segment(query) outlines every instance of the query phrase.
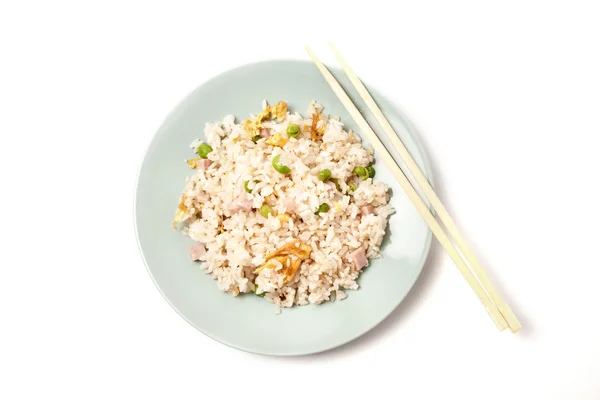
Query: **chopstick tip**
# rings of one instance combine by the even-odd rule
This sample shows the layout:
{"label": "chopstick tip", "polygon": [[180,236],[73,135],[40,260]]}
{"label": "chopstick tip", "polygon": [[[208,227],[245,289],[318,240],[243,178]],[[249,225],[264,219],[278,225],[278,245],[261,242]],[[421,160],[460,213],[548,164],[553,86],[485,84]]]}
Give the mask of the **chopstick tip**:
{"label": "chopstick tip", "polygon": [[316,55],[308,45],[305,45],[304,47],[309,56],[318,67],[321,63]]}

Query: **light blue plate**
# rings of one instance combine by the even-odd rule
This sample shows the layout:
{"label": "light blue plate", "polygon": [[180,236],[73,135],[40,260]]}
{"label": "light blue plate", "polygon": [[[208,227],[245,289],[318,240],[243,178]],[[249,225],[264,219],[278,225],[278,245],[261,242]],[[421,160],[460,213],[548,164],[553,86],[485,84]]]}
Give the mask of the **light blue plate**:
{"label": "light blue plate", "polygon": [[[252,294],[235,297],[218,290],[216,283],[188,258],[188,250],[191,240],[172,228],[171,224],[185,177],[191,173],[183,160],[191,156],[190,143],[202,135],[205,122],[219,120],[228,113],[242,119],[260,110],[263,98],[273,103],[280,100],[288,101],[289,109],[305,114],[309,102],[313,99],[324,105],[327,114],[340,116],[347,127],[356,131],[356,125],[313,64],[300,61],[267,61],[243,66],[226,72],[210,80],[195,90],[172,111],[154,137],[143,160],[137,182],[134,216],[139,246],[148,270],[159,290],[178,313],[197,329],[219,342],[246,351],[270,355],[300,355],[324,351],[346,343],[369,331],[389,315],[405,297],[421,272],[430,247],[432,234],[381,160],[376,163],[377,178],[390,185],[393,193],[391,202],[396,210],[389,223],[389,231],[383,245],[383,258],[373,261],[359,278],[360,290],[348,291],[349,297],[343,301],[284,309],[281,315],[275,315],[276,306]],[[371,91],[375,99],[427,176],[431,177],[430,168],[418,140],[410,131],[410,126],[392,104],[380,95]],[[343,73],[334,69],[333,73],[353,99],[360,99]],[[365,107],[360,105],[362,115],[369,116]]]}

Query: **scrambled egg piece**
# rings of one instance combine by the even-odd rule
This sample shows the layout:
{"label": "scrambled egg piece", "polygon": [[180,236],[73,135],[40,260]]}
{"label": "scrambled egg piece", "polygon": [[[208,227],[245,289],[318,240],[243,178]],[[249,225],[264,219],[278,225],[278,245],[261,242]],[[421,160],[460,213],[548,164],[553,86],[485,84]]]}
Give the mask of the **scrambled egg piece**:
{"label": "scrambled egg piece", "polygon": [[249,133],[251,138],[252,138],[259,135],[262,128],[262,121],[246,119],[243,123],[244,129]]}
{"label": "scrambled egg piece", "polygon": [[[320,113],[316,113],[314,114],[313,115],[313,119],[311,129],[311,138],[312,140],[316,140],[321,139],[325,132],[325,122],[322,118],[322,116]],[[323,121],[320,127],[317,127],[319,121]]]}
{"label": "scrambled egg piece", "polygon": [[277,217],[281,223],[283,223],[288,222],[291,216],[287,213],[283,213],[285,214],[279,214]]}
{"label": "scrambled egg piece", "polygon": [[286,244],[279,249],[270,254],[266,256],[266,261],[276,256],[281,255],[288,255],[292,254],[304,259],[308,258],[312,250],[311,246],[303,243],[297,239]]}
{"label": "scrambled egg piece", "polygon": [[195,169],[198,167],[198,162],[203,159],[200,157],[196,157],[198,158],[191,159],[187,161],[187,164],[190,168]]}
{"label": "scrambled egg piece", "polygon": [[188,196],[182,195],[181,200],[177,208],[177,211],[173,221],[173,227],[175,227],[178,222],[182,222],[186,219],[188,215],[187,216],[188,211],[185,205],[185,202]]}
{"label": "scrambled egg piece", "polygon": [[283,146],[290,140],[284,137],[279,133],[276,133],[268,139],[266,140],[266,144],[267,144],[283,148]]}
{"label": "scrambled egg piece", "polygon": [[295,240],[286,244],[279,249],[267,255],[265,264],[254,270],[256,274],[266,268],[277,268],[272,262],[274,260],[281,263],[282,267],[281,271],[284,275],[284,283],[289,282],[296,274],[302,262],[303,261],[308,258],[312,250],[311,246],[305,244],[297,240]]}
{"label": "scrambled egg piece", "polygon": [[269,106],[267,105],[265,109],[258,114],[256,120],[260,122],[264,121],[264,120],[269,118],[271,113],[271,106]]}
{"label": "scrambled egg piece", "polygon": [[[325,122],[322,118],[322,114],[320,112],[312,113],[312,117],[313,117],[311,126],[305,125],[303,128],[304,132],[310,132],[312,141],[315,141],[319,139],[324,135],[326,126]],[[317,128],[319,121],[323,121],[320,127]]]}
{"label": "scrambled egg piece", "polygon": [[243,122],[244,128],[251,136],[251,138],[260,134],[260,131],[263,127],[262,122],[267,119],[274,119],[276,118],[280,120],[284,118],[287,111],[287,103],[283,101],[279,101],[278,103],[273,106],[268,106],[262,111],[257,115],[256,119],[251,120],[247,119]]}
{"label": "scrambled egg piece", "polygon": [[271,108],[271,118],[277,118],[275,119],[281,120],[285,117],[287,110],[287,103],[283,101],[279,101],[277,104],[272,107]]}
{"label": "scrambled egg piece", "polygon": [[341,204],[339,202],[335,201],[334,200],[333,204],[336,210],[339,211],[342,209]]}

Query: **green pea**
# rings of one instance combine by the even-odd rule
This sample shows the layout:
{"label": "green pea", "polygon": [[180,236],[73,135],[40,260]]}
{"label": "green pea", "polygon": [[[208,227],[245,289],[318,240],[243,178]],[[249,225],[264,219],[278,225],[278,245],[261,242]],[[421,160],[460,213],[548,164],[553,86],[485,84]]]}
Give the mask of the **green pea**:
{"label": "green pea", "polygon": [[260,297],[264,297],[266,293],[267,292],[263,292],[259,294],[258,292],[257,294],[258,288],[258,287],[256,284],[254,290],[255,295],[256,295]]}
{"label": "green pea", "polygon": [[278,155],[273,158],[272,163],[273,168],[278,172],[285,174],[289,173],[291,170],[288,166],[282,165],[280,162],[280,155]]}
{"label": "green pea", "polygon": [[348,185],[351,190],[354,191],[358,188],[357,187],[354,183],[349,183]]}
{"label": "green pea", "polygon": [[337,178],[330,178],[329,181],[335,184],[336,189],[339,191],[341,191],[341,187],[340,186]]}
{"label": "green pea", "polygon": [[291,124],[287,127],[286,132],[289,137],[296,138],[298,137],[300,131],[300,127],[298,125],[294,124]]}
{"label": "green pea", "polygon": [[328,169],[324,169],[320,171],[317,176],[319,180],[324,181],[328,180],[331,176],[331,171]]}
{"label": "green pea", "polygon": [[[252,189],[249,189],[248,186],[249,181],[245,181],[244,186],[245,189],[247,193],[251,193],[252,191]],[[252,182],[256,183],[260,183],[260,180],[255,180]]]}
{"label": "green pea", "polygon": [[208,154],[212,152],[213,151],[212,147],[207,144],[204,144],[204,143],[200,145],[197,150],[197,153],[201,158],[206,159]]}
{"label": "green pea", "polygon": [[375,175],[375,170],[372,166],[368,166],[366,167],[367,173],[369,178],[373,178]]}
{"label": "green pea", "polygon": [[327,212],[329,211],[329,207],[328,204],[324,203],[318,207],[318,208],[317,212],[314,214],[318,214],[323,212]]}
{"label": "green pea", "polygon": [[261,136],[259,135],[257,135],[251,138],[253,139],[251,139],[254,143],[258,143],[256,142],[261,139]]}
{"label": "green pea", "polygon": [[271,207],[267,205],[262,205],[259,210],[259,214],[265,218],[268,218],[269,214],[273,215],[274,214],[272,209]]}
{"label": "green pea", "polygon": [[358,166],[354,168],[353,171],[356,175],[363,177],[368,176],[368,172],[365,167],[359,166]]}

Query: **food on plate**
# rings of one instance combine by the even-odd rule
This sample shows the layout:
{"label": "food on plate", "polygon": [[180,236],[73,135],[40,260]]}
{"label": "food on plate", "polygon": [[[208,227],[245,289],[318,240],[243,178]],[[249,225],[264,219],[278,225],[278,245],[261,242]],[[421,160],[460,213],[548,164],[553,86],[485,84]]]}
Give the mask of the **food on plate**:
{"label": "food on plate", "polygon": [[311,103],[306,117],[290,112],[286,103],[281,101],[271,106],[265,103],[261,112],[237,124],[232,114],[219,122],[206,124],[204,132],[206,140],[196,140],[190,145],[198,157],[186,161],[192,173],[187,179],[172,223],[197,243],[189,248],[190,257],[217,281],[219,289],[234,295],[254,294],[282,307],[342,299],[347,296],[345,291],[359,288],[356,279],[372,258],[380,257],[380,249],[389,216],[393,213],[386,184],[376,180],[373,153],[364,147],[358,135],[346,129],[341,121],[323,114],[323,107],[315,102]]}

